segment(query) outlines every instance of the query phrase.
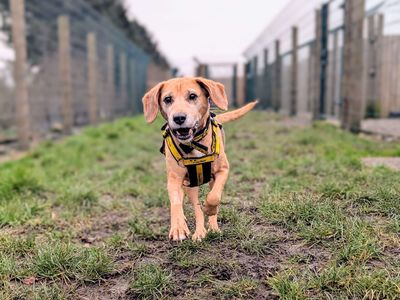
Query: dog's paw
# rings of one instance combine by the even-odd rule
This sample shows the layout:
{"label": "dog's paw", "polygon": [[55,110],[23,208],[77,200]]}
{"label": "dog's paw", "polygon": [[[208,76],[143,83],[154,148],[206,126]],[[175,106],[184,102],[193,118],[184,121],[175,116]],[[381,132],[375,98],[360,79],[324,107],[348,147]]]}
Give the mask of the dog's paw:
{"label": "dog's paw", "polygon": [[209,220],[208,225],[208,230],[212,232],[220,233],[221,231],[216,220],[216,219],[214,220]]}
{"label": "dog's paw", "polygon": [[199,241],[199,242],[203,240],[207,234],[207,230],[203,227],[201,228],[196,228],[196,230],[192,237],[192,240],[195,241]]}
{"label": "dog's paw", "polygon": [[209,216],[213,216],[217,214],[218,212],[218,205],[210,205],[210,204],[206,202],[203,208],[204,213]]}
{"label": "dog's paw", "polygon": [[187,226],[186,221],[184,221],[180,223],[182,224],[177,224],[171,225],[171,228],[169,234],[169,238],[174,241],[181,241],[185,239],[190,235],[190,231]]}

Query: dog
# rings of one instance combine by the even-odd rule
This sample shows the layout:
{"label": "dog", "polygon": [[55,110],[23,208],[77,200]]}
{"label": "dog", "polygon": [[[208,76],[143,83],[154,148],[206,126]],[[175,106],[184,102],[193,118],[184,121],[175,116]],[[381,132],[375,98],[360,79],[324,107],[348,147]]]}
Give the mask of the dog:
{"label": "dog", "polygon": [[[225,151],[224,133],[221,125],[235,120],[243,116],[254,108],[258,101],[254,101],[236,110],[216,115],[211,112],[211,104],[213,103],[221,110],[227,111],[228,107],[228,101],[224,86],[220,83],[208,79],[197,77],[199,78],[177,78],[159,83],[145,94],[142,100],[145,119],[149,123],[153,123],[159,111],[167,123],[162,127],[164,140],[161,151],[165,156],[167,176],[167,187],[170,204],[170,225],[169,238],[174,241],[181,241],[191,236],[186,221],[183,208],[184,193],[187,195],[194,209],[195,217],[195,231],[191,238],[195,241],[201,241],[207,235],[204,213],[208,216],[208,231],[220,232],[217,220],[217,216],[224,186],[228,178],[229,164]],[[199,185],[209,183],[210,190],[206,198],[203,210],[199,198]]]}

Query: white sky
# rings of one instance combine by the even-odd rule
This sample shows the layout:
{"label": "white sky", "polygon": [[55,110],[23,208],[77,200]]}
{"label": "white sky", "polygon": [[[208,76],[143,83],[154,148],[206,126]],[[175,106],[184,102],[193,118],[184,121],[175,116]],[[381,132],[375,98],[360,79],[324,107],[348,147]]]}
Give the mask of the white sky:
{"label": "white sky", "polygon": [[240,60],[244,51],[260,34],[263,30],[285,6],[291,0],[125,0],[131,16],[135,18],[146,27],[152,33],[160,48],[172,64],[180,69],[181,73],[188,75],[192,74],[194,65],[193,58],[194,56],[205,62],[232,62]]}

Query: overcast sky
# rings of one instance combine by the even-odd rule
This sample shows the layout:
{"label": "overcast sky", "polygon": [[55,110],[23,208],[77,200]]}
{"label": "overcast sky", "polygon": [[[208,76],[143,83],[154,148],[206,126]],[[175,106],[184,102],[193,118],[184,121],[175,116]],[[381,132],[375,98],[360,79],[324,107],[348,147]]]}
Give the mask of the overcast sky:
{"label": "overcast sky", "polygon": [[221,62],[239,61],[247,46],[257,38],[262,31],[283,8],[291,0],[184,0],[125,0],[131,16],[139,20],[153,35],[155,39],[172,64],[177,67],[186,75],[190,75],[193,70],[193,55],[202,61]]}

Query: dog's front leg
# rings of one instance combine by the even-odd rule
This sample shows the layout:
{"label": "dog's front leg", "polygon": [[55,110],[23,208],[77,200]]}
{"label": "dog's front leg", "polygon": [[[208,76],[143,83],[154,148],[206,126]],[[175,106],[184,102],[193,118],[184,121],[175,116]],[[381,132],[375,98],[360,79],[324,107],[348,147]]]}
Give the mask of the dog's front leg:
{"label": "dog's front leg", "polygon": [[229,170],[229,165],[226,159],[215,174],[215,178],[210,191],[207,197],[204,208],[204,212],[209,216],[215,216],[218,212],[218,207],[220,203],[222,197],[222,193],[226,182],[228,178]]}
{"label": "dog's front leg", "polygon": [[169,174],[168,179],[168,191],[170,202],[171,228],[170,226],[169,238],[175,241],[183,240],[190,235],[190,232],[187,225],[185,215],[184,217],[183,204],[184,192],[182,186],[182,178],[173,174]]}
{"label": "dog's front leg", "polygon": [[190,187],[185,187],[184,189],[194,209],[196,226],[195,232],[191,238],[195,241],[200,241],[205,238],[207,232],[205,228],[204,221],[204,216],[199,199],[199,187],[195,187],[189,188]]}

